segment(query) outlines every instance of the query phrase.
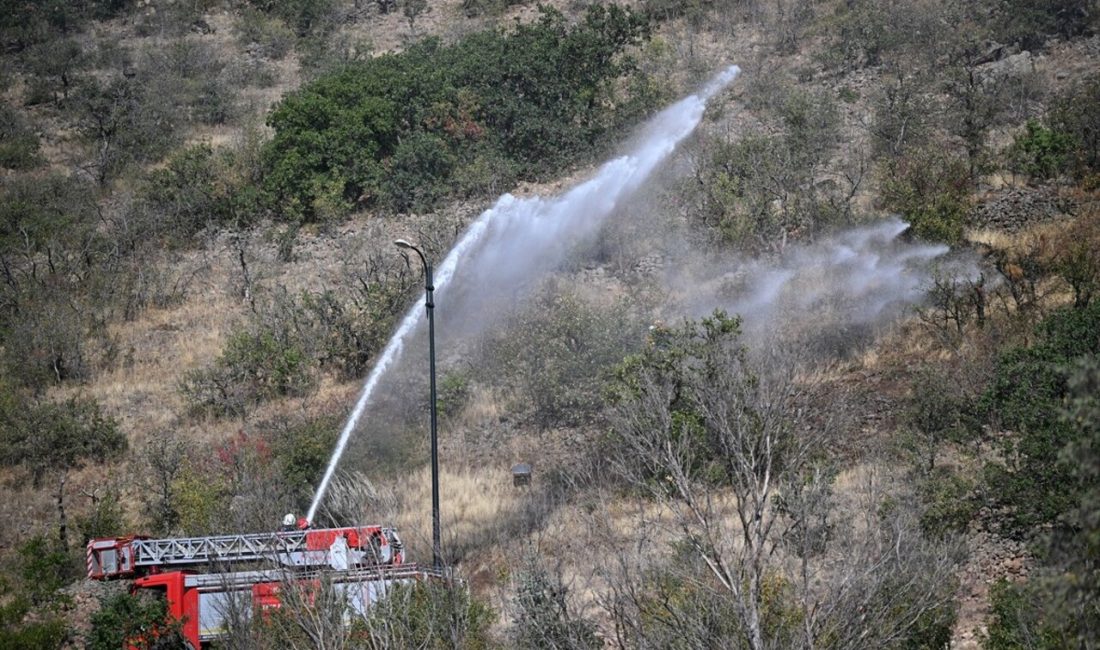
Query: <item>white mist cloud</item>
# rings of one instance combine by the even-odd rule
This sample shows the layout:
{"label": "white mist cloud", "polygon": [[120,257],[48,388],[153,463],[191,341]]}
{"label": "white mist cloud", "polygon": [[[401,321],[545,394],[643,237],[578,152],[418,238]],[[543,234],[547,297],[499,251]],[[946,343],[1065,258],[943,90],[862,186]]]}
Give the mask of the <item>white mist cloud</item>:
{"label": "white mist cloud", "polygon": [[831,329],[841,331],[854,326],[873,325],[891,318],[920,301],[929,282],[938,259],[949,251],[946,246],[910,242],[901,237],[909,225],[893,217],[875,224],[838,233],[813,244],[789,246],[778,258],[740,260],[732,263],[710,259],[702,263],[670,269],[665,279],[671,294],[679,297],[670,307],[670,312],[696,318],[719,308],[742,316],[745,331],[750,337]]}

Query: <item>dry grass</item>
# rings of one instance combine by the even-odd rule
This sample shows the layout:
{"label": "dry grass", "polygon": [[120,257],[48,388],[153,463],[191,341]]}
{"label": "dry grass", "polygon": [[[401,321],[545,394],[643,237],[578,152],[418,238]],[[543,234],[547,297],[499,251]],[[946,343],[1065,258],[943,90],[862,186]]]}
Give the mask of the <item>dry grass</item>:
{"label": "dry grass", "polygon": [[[516,524],[515,520],[524,515],[524,499],[534,492],[513,487],[510,473],[507,469],[459,468],[440,467],[440,496],[441,528],[445,554],[449,556],[491,546],[500,541],[501,534]],[[395,487],[400,495],[401,511],[396,514],[395,523],[403,533],[413,558],[419,561],[427,561],[431,556],[431,489],[430,470],[426,467],[413,473]]]}

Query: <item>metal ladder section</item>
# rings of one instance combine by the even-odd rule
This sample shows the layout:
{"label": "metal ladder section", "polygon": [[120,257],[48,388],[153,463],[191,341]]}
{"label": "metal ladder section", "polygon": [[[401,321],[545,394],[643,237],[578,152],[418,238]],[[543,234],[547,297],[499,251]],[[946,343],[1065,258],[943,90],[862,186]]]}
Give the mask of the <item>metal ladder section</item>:
{"label": "metal ladder section", "polygon": [[349,583],[373,581],[402,582],[421,579],[443,579],[448,575],[441,571],[413,564],[406,564],[387,567],[359,568],[337,572],[290,573],[279,570],[261,570],[219,574],[191,574],[185,576],[184,583],[187,588],[198,588],[203,591],[220,591],[247,588],[258,583],[277,583],[317,579],[324,575],[334,583]]}
{"label": "metal ladder section", "polygon": [[294,531],[290,532],[245,534],[204,537],[164,539],[137,539],[132,542],[135,566],[157,566],[204,563],[208,562],[276,560],[283,564],[298,566],[308,564],[309,554],[317,555],[314,561],[324,562],[324,551],[311,550],[307,548],[307,531]]}

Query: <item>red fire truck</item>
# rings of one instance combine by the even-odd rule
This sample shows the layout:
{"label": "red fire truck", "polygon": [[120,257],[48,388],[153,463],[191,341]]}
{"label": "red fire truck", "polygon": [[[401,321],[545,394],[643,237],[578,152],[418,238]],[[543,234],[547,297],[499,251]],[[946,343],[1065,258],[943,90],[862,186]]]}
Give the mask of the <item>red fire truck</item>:
{"label": "red fire truck", "polygon": [[434,573],[405,562],[402,543],[395,529],[378,526],[363,526],[204,537],[153,539],[137,536],[94,539],[87,544],[87,571],[89,579],[131,579],[133,591],[153,590],[165,598],[170,616],[181,623],[183,635],[196,648],[226,634],[231,616],[249,615],[281,605],[280,593],[289,585],[315,584],[322,579],[347,600],[349,612],[362,614],[394,584],[433,577]]}

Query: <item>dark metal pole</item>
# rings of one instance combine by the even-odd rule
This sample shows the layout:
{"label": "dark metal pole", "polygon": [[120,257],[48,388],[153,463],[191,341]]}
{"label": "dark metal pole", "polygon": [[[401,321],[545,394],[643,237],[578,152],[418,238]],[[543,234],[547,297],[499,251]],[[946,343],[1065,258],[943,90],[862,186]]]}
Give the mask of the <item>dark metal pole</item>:
{"label": "dark metal pole", "polygon": [[425,267],[426,287],[426,303],[429,325],[430,387],[431,453],[433,559],[433,567],[437,570],[442,569],[440,504],[438,454],[437,407],[434,322],[434,301],[433,296],[434,288],[433,269],[431,264],[421,255]]}
{"label": "dark metal pole", "polygon": [[415,250],[422,263],[425,276],[426,304],[429,326],[430,390],[430,441],[431,457],[433,568],[438,571],[443,569],[441,547],[441,522],[439,497],[438,430],[435,349],[434,324],[434,286],[433,267],[421,250],[404,240],[398,240],[394,242],[399,248]]}

